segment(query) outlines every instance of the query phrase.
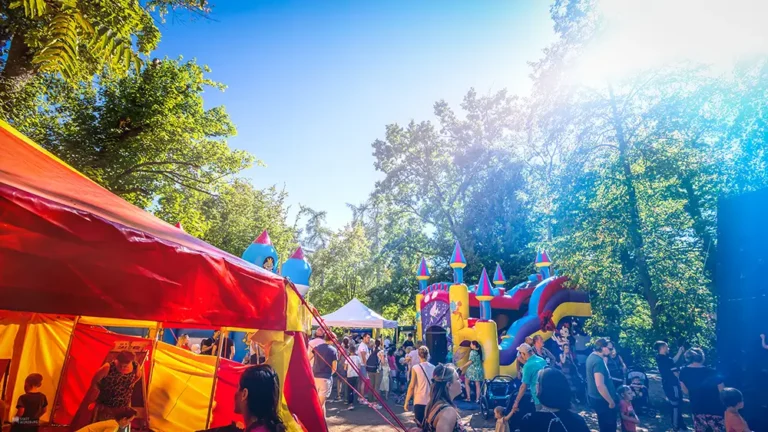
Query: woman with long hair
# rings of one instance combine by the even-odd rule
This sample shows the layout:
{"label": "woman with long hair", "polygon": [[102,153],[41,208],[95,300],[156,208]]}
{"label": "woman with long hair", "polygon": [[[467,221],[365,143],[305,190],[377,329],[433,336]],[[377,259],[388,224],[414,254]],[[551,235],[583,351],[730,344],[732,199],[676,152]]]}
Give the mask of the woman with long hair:
{"label": "woman with long hair", "polygon": [[245,432],[284,432],[286,428],[278,414],[278,408],[280,400],[279,385],[279,379],[273,368],[267,364],[248,367],[241,376],[238,389],[235,396],[235,413],[242,414],[246,427]]}
{"label": "woman with long hair", "polygon": [[435,367],[432,379],[430,398],[426,408],[425,421],[423,427],[424,432],[464,432],[466,430],[462,424],[459,413],[453,401],[461,392],[461,383],[457,368],[451,364],[444,365],[440,364]]}
{"label": "woman with long hair", "polygon": [[480,383],[484,380],[483,359],[483,355],[482,348],[478,341],[471,341],[470,345],[471,351],[470,350],[469,360],[462,368],[465,375],[466,397],[467,402],[471,400],[471,391],[470,382],[474,382],[476,390],[476,401],[479,403],[481,395],[481,387]]}

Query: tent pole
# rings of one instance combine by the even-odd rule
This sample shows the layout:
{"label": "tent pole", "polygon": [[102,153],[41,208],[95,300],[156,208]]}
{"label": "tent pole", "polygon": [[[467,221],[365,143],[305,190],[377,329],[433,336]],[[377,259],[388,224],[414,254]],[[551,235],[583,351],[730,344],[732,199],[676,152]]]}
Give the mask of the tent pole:
{"label": "tent pole", "polygon": [[223,341],[226,327],[219,328],[220,334],[217,352],[217,355],[214,372],[210,398],[209,401],[208,412],[206,422],[206,429],[209,429],[212,418],[212,413],[214,400],[218,377],[218,372],[220,364],[223,345]]}
{"label": "tent pole", "polygon": [[148,380],[144,394],[144,400],[147,424],[148,428],[150,424],[150,416],[148,396],[151,388],[151,384],[155,366],[157,350],[158,340],[160,337],[162,330],[162,322],[157,322],[153,344],[151,360]]}
{"label": "tent pole", "polygon": [[64,363],[59,378],[59,380],[52,404],[51,417],[49,421],[51,425],[58,426],[54,421],[54,415],[57,413],[58,405],[57,405],[60,401],[60,393],[62,390],[61,386],[64,380],[69,363],[69,357],[74,338],[75,332],[80,320],[81,316],[76,316],[73,325],[64,359]]}

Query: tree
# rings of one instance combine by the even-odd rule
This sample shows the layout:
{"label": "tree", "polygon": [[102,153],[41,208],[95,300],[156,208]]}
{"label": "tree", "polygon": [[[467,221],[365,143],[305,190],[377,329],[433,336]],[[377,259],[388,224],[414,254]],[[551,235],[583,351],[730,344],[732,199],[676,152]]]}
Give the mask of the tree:
{"label": "tree", "polygon": [[367,303],[369,293],[373,286],[372,281],[370,244],[365,235],[364,227],[360,224],[351,224],[336,233],[331,237],[327,247],[319,250],[312,254],[310,259],[313,270],[310,290],[308,294],[309,299],[321,313],[330,313],[355,298]]}
{"label": "tree", "polygon": [[482,267],[502,263],[508,273],[514,275],[522,273],[518,254],[523,253],[529,241],[525,217],[525,205],[520,194],[525,187],[521,165],[515,162],[512,147],[520,124],[518,100],[503,91],[482,98],[470,89],[461,106],[466,113],[463,119],[443,101],[434,104],[440,127],[439,131],[431,122],[411,122],[406,128],[395,124],[386,127],[386,139],[374,141],[375,167],[387,176],[378,183],[373,196],[381,205],[395,208],[397,217],[404,213],[414,216],[422,223],[435,229],[429,249],[435,252],[439,270],[436,276],[450,277],[446,259],[451,255],[454,241],[459,240],[469,263],[468,277],[477,277]]}
{"label": "tree", "polygon": [[229,149],[226,140],[237,132],[223,107],[204,108],[202,93],[206,88],[225,89],[222,85],[204,77],[208,69],[193,62],[166,59],[124,76],[116,76],[108,72],[101,75],[97,83],[85,82],[74,88],[56,76],[47,76],[39,82],[44,90],[31,103],[14,105],[12,111],[6,113],[11,123],[45,148],[108,189],[142,208],[149,208],[158,198],[193,191],[210,194],[214,191],[218,181],[251,166],[255,159],[247,152]]}
{"label": "tree", "polygon": [[142,62],[139,55],[147,55],[155,49],[160,39],[160,32],[151,13],[157,11],[161,20],[170,10],[182,8],[201,14],[207,13],[207,2],[203,0],[150,0],[143,5],[137,0],[116,0],[107,2],[91,0],[0,0],[0,53],[8,55],[0,63],[0,99],[7,99],[10,93],[23,86],[28,80],[41,73],[59,73],[75,82],[80,79],[87,80],[105,66],[117,73],[124,73],[132,67],[138,70]]}

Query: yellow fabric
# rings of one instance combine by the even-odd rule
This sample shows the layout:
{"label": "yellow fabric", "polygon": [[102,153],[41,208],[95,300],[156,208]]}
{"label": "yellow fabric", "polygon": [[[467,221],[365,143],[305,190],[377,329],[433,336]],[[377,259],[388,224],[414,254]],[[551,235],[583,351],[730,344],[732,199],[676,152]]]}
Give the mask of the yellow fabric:
{"label": "yellow fabric", "polygon": [[152,430],[159,432],[195,431],[205,429],[216,363],[216,356],[200,356],[178,347],[159,342],[155,351],[154,364],[148,395],[149,423]]}
{"label": "yellow fabric", "polygon": [[256,330],[253,336],[252,340],[269,347],[268,352],[268,362],[275,370],[279,378],[281,401],[278,413],[286,426],[287,432],[302,432],[301,428],[295,420],[288,409],[284,394],[284,385],[293,349],[294,342],[295,338],[281,331]]}
{"label": "yellow fabric", "polygon": [[10,359],[12,358],[14,342],[20,326],[18,323],[7,323],[6,320],[0,320],[0,359]]}
{"label": "yellow fabric", "polygon": [[286,331],[303,331],[302,310],[305,309],[296,291],[289,286],[286,286],[287,299],[286,316]]}
{"label": "yellow fabric", "polygon": [[153,321],[132,320],[113,318],[89,317],[83,315],[80,319],[80,323],[84,324],[108,327],[122,327],[145,328],[157,328],[157,322]]}
{"label": "yellow fabric", "polygon": [[[30,315],[21,353],[14,356],[18,363],[17,379],[14,387],[12,401],[14,406],[20,395],[24,394],[24,380],[30,373],[40,373],[43,377],[43,383],[40,392],[45,394],[51,405],[58,387],[61,372],[70,340],[74,322],[70,319],[65,319],[39,314]],[[50,405],[48,411],[41,417],[41,421],[45,422],[49,420],[52,407]]]}

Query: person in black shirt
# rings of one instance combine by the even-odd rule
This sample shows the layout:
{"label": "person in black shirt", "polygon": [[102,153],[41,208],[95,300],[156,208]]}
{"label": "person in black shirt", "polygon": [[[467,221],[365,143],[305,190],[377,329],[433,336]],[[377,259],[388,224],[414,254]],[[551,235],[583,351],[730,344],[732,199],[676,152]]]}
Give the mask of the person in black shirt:
{"label": "person in black shirt", "polygon": [[659,341],[654,344],[654,348],[657,352],[656,359],[657,364],[662,380],[662,385],[665,395],[671,406],[671,411],[672,427],[674,431],[687,429],[682,416],[682,391],[678,377],[679,370],[676,365],[684,351],[684,347],[680,347],[676,355],[672,359],[669,355],[669,347],[667,343],[663,341]]}
{"label": "person in black shirt", "polygon": [[407,340],[403,343],[402,348],[404,349],[410,346],[410,347],[414,347],[413,337],[413,333],[408,333],[407,338]]}
{"label": "person in black shirt", "polygon": [[715,432],[724,431],[724,417],[725,409],[720,398],[720,394],[724,388],[723,380],[714,369],[704,366],[705,355],[700,348],[692,348],[684,355],[689,365],[681,369],[679,374],[682,390],[689,395],[694,422],[694,430],[699,431],[711,430]]}
{"label": "person in black shirt", "polygon": [[42,385],[43,376],[37,373],[32,373],[25,379],[24,388],[25,393],[19,397],[16,405],[17,411],[14,421],[11,427],[11,432],[36,432],[39,428],[39,419],[47,410],[48,403],[46,395],[39,391]]}
{"label": "person in black shirt", "polygon": [[541,410],[525,415],[520,424],[520,432],[539,432],[543,431],[556,432],[588,432],[589,429],[584,419],[578,414],[570,410],[572,396],[568,379],[559,370],[551,368],[544,368],[539,373],[537,384],[538,390],[537,394],[542,406]]}
{"label": "person in black shirt", "polygon": [[[214,356],[218,355],[219,344],[222,339],[221,335],[221,331],[217,330],[213,333],[213,337],[204,339],[201,343],[201,354]],[[221,358],[233,359],[235,352],[233,340],[225,336],[223,339],[223,344],[221,354]]]}

